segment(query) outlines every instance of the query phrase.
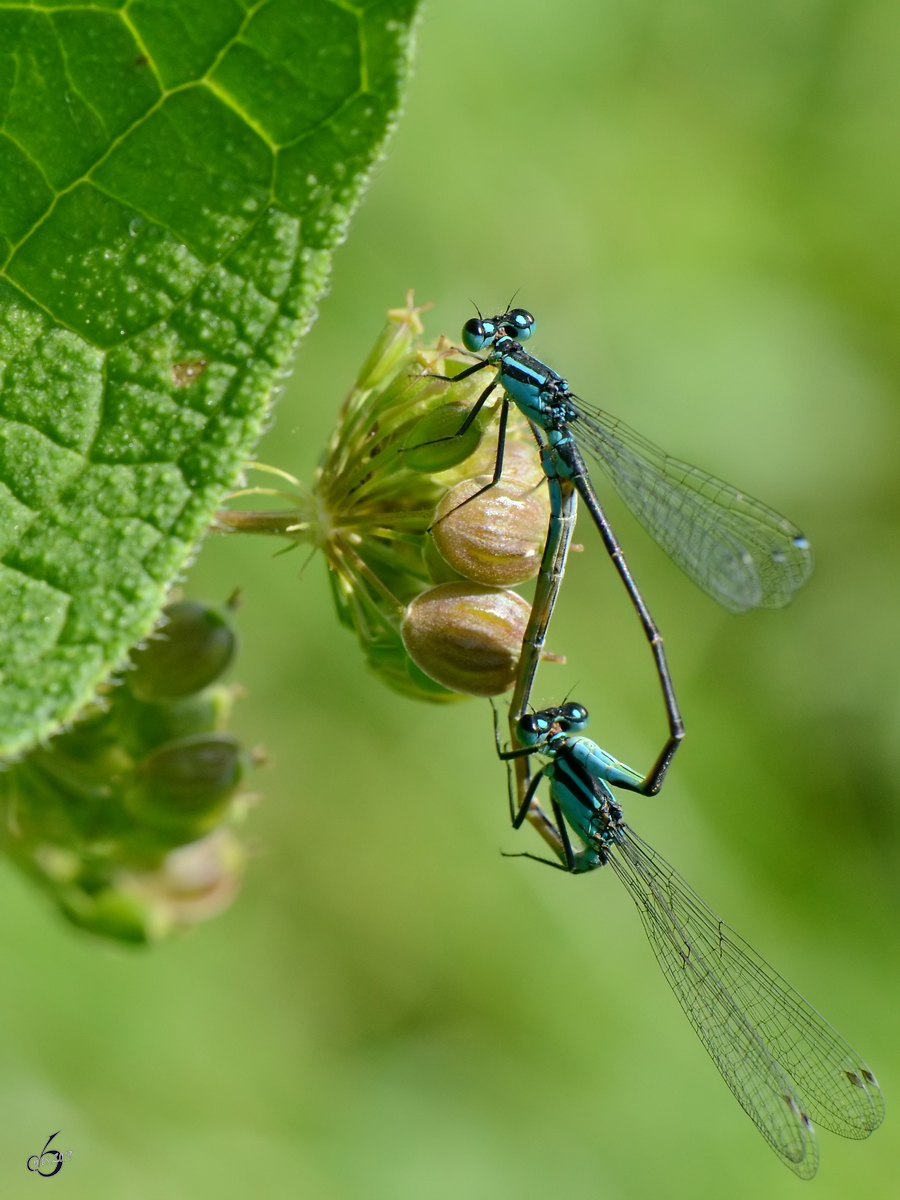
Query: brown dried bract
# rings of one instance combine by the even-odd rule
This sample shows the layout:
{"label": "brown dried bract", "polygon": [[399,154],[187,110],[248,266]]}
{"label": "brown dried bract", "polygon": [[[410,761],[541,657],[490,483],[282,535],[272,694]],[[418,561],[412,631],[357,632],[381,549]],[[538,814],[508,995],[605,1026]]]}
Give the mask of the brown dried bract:
{"label": "brown dried bract", "polygon": [[186,387],[193,383],[203,374],[207,367],[207,360],[200,359],[192,362],[183,362],[174,364],[172,368],[173,381],[176,387]]}

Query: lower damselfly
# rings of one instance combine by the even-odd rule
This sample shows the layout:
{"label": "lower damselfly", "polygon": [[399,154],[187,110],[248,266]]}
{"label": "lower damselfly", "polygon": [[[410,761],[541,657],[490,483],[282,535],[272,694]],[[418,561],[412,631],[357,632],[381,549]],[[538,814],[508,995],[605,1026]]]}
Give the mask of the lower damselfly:
{"label": "lower damselfly", "polygon": [[738,1102],[782,1161],[801,1178],[811,1179],[819,1165],[815,1124],[848,1138],[864,1139],[880,1125],[884,1116],[884,1099],[874,1074],[843,1038],[766,961],[707,906],[676,871],[627,825],[609,785],[646,795],[650,779],[622,764],[581,733],[589,719],[585,707],[572,702],[519,717],[517,737],[523,748],[506,752],[500,745],[494,712],[498,754],[504,761],[537,754],[543,761],[521,803],[509,788],[513,822],[517,828],[530,813],[540,780],[547,778],[554,823],[548,821],[559,847],[560,861],[522,855],[578,875],[609,865],[630,893],[662,971],[695,1030]]}

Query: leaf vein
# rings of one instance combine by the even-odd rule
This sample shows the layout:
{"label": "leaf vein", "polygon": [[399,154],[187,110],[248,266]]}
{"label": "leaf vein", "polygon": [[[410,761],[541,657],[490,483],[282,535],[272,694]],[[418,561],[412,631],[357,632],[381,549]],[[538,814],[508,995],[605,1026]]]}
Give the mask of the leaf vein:
{"label": "leaf vein", "polygon": [[242,108],[235,98],[220,84],[207,76],[202,79],[203,85],[209,89],[214,95],[230,108],[262,139],[275,154],[281,148],[272,139],[266,130]]}
{"label": "leaf vein", "polygon": [[109,131],[106,122],[100,113],[78,87],[75,82],[70,71],[69,58],[65,46],[54,21],[52,17],[50,23],[53,28],[63,65],[65,77],[73,94],[80,99],[85,106],[98,122],[106,136],[109,137]]}
{"label": "leaf vein", "polygon": [[[129,136],[159,110],[169,97],[202,84],[210,87],[214,94],[219,94],[210,84],[209,77],[227,51],[240,37],[250,18],[270,0],[259,0],[247,13],[241,27],[233,37],[227,40],[209,68],[200,78],[166,89],[160,84],[160,96],[148,109],[117,137],[113,138],[107,148],[87,170],[63,189],[54,190],[54,199],[42,215],[11,249],[3,266],[3,275],[9,262],[18,250],[54,212],[61,197],[72,191],[81,183],[92,180],[92,175]],[[73,11],[84,8],[108,13],[110,10],[89,6],[73,6]],[[259,134],[258,130],[236,106],[231,107]],[[271,148],[273,144],[267,135],[260,134]],[[16,6],[35,12],[34,6]],[[48,10],[48,12],[59,12],[63,9]],[[122,13],[118,11],[117,16],[122,17]],[[152,62],[152,55],[147,58]]]}
{"label": "leaf vein", "polygon": [[152,70],[155,79],[161,93],[167,93],[154,59],[137,28],[133,23],[128,13],[130,5],[130,0],[118,14],[135,41],[136,45]]}

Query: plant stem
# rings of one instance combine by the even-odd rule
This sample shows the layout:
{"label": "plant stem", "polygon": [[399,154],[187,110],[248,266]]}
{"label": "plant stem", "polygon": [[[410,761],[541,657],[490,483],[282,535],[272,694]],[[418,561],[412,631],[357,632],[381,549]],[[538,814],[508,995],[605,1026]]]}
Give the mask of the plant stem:
{"label": "plant stem", "polygon": [[287,537],[297,541],[314,542],[317,535],[313,523],[303,521],[301,511],[296,509],[284,511],[246,510],[226,510],[218,510],[210,527],[212,532],[254,534],[261,534]]}

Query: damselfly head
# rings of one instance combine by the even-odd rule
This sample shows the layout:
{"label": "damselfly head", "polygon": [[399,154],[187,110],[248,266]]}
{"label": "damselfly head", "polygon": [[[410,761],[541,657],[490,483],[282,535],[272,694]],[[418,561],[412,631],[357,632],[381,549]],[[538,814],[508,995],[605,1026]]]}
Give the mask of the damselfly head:
{"label": "damselfly head", "polygon": [[519,341],[526,341],[534,331],[535,321],[533,315],[524,309],[512,309],[500,315],[489,318],[480,317],[468,320],[463,327],[462,340],[466,349],[474,353],[480,352],[502,337],[509,337]]}
{"label": "damselfly head", "polygon": [[560,706],[548,708],[523,716],[518,723],[519,740],[528,746],[546,738],[553,733],[577,733],[584,729],[589,719],[588,711],[584,706],[576,702],[566,702]]}

